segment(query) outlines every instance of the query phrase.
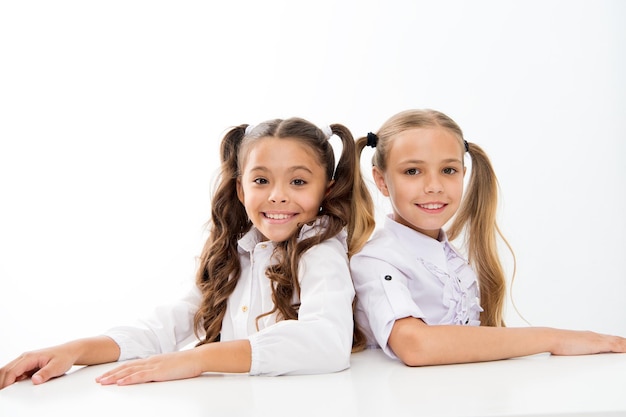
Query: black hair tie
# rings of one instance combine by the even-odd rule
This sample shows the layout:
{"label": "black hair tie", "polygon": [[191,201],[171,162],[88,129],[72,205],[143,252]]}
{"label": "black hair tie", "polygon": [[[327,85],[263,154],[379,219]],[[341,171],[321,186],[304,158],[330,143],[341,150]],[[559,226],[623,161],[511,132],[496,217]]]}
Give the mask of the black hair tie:
{"label": "black hair tie", "polygon": [[464,142],[465,150],[467,152],[469,152],[469,144],[466,140],[462,141]]}
{"label": "black hair tie", "polygon": [[371,146],[369,147],[375,148],[377,144],[378,140],[377,134],[370,132],[367,134],[367,141],[366,146]]}

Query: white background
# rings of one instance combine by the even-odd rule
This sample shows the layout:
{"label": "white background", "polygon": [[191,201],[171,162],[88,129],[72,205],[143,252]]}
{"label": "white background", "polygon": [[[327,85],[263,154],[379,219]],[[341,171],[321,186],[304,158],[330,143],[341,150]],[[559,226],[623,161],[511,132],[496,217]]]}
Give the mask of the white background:
{"label": "white background", "polygon": [[[203,243],[221,136],[232,125],[300,115],[320,125],[338,122],[346,124],[357,137],[378,129],[384,120],[402,109],[430,107],[446,112],[460,124],[469,140],[480,144],[492,158],[501,185],[500,225],[517,254],[518,267],[513,296],[520,311],[531,324],[583,329],[626,335],[626,275],[624,268],[626,194],[624,169],[626,118],[626,3],[619,1],[287,1],[175,2],[171,1],[106,1],[0,2],[0,363],[7,362],[20,352],[94,334],[147,313],[156,305],[176,299],[193,281],[195,262]],[[525,325],[508,303],[508,324]],[[512,272],[511,257],[503,254],[508,273]],[[386,202],[377,196],[381,216]]]}

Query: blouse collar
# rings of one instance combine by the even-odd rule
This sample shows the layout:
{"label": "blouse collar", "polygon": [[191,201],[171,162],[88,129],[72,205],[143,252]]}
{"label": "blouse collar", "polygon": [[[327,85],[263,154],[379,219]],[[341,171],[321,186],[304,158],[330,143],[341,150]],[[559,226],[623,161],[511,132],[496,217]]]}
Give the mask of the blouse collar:
{"label": "blouse collar", "polygon": [[385,228],[393,233],[401,244],[401,246],[406,248],[408,252],[419,258],[427,260],[442,270],[446,270],[448,261],[446,253],[453,252],[455,256],[465,260],[465,258],[449,243],[447,235],[441,228],[438,239],[434,239],[419,232],[409,227],[395,221],[391,213],[385,220]]}

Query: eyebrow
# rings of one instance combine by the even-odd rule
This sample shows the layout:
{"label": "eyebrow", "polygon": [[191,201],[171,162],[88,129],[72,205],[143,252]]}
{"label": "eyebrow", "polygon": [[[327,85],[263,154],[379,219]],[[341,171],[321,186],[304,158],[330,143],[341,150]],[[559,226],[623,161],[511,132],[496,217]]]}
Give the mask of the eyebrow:
{"label": "eyebrow", "polygon": [[[312,170],[306,166],[302,165],[298,165],[290,167],[288,169],[289,172],[294,172],[299,170],[303,170],[311,174],[313,174]],[[267,167],[261,166],[255,166],[250,169],[250,172],[259,171],[265,172],[270,171]]]}
{"label": "eyebrow", "polygon": [[[399,162],[398,164],[426,164],[427,162],[423,160],[411,159],[409,160],[404,160]],[[453,158],[450,158],[439,161],[442,163],[461,163],[463,162],[459,159]]]}

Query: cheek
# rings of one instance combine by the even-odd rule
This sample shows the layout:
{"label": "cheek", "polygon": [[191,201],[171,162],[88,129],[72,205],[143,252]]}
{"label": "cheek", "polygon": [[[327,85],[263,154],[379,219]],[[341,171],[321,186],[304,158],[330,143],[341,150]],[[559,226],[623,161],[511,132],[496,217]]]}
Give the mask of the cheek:
{"label": "cheek", "polygon": [[323,202],[328,193],[324,188],[317,196],[313,196],[310,200],[310,206],[314,206],[318,209],[321,205]]}
{"label": "cheek", "polygon": [[244,207],[253,205],[257,204],[259,197],[258,192],[254,192],[256,191],[250,187],[242,186],[238,186],[237,193],[237,197],[240,202]]}
{"label": "cheek", "polygon": [[317,193],[311,194],[307,197],[303,198],[302,203],[306,206],[305,209],[312,211],[318,211],[324,200],[328,192],[325,187]]}
{"label": "cheek", "polygon": [[460,181],[456,181],[451,184],[449,188],[450,192],[460,197],[463,195],[464,189],[463,182],[462,180]]}
{"label": "cheek", "polygon": [[387,176],[385,184],[389,195],[400,195],[409,193],[413,193],[418,187],[418,183],[415,178],[399,175]]}

